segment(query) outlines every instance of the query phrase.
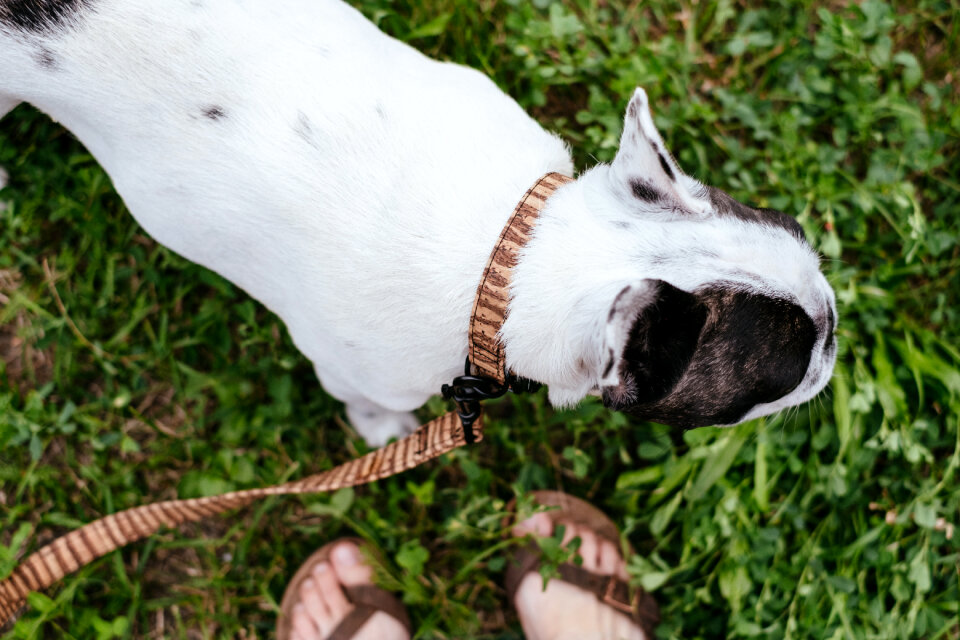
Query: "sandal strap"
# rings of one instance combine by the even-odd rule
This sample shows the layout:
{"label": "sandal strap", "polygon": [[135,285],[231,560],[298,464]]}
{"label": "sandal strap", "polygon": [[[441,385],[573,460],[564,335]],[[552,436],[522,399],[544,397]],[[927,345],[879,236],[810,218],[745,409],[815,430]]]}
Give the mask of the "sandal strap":
{"label": "sandal strap", "polygon": [[[565,563],[558,566],[559,579],[592,594],[602,603],[627,616],[644,631],[647,637],[653,637],[655,628],[660,621],[659,608],[651,595],[641,588],[634,589],[631,598],[631,590],[628,584],[614,576],[600,575],[573,564]],[[508,568],[507,582],[508,601],[513,602],[518,588],[524,577],[531,572],[537,572],[540,565],[540,554],[535,545],[530,544],[516,552],[514,559]]]}
{"label": "sandal strap", "polygon": [[515,602],[516,593],[525,576],[530,573],[537,572],[540,565],[540,552],[538,547],[532,542],[525,545],[514,553],[508,562],[505,583],[508,601],[511,603]]}
{"label": "sandal strap", "polygon": [[348,601],[352,603],[354,607],[333,631],[327,640],[351,640],[367,620],[377,612],[383,612],[394,618],[411,634],[412,628],[408,615],[402,603],[391,593],[381,588],[371,585],[343,586]]}
{"label": "sandal strap", "polygon": [[377,610],[371,607],[365,606],[357,606],[349,612],[333,631],[327,640],[352,640],[363,625]]}

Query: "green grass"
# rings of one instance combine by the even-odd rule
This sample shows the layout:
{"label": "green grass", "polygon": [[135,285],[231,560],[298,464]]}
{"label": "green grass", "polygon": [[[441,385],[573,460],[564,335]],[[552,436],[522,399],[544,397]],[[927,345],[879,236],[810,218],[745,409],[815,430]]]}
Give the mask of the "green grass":
{"label": "green grass", "polygon": [[[519,638],[519,626],[504,597],[501,516],[510,497],[532,488],[560,488],[593,501],[613,516],[638,550],[631,574],[655,594],[664,612],[661,638],[959,638],[960,531],[949,539],[943,523],[960,527],[960,76],[960,2],[925,0],[893,5],[867,0],[855,8],[829,2],[574,2],[363,1],[357,4],[384,29],[430,54],[483,69],[545,125],[569,139],[581,168],[613,157],[626,101],[635,85],[646,86],[668,144],[688,172],[743,199],[795,214],[820,252],[840,304],[839,361],[829,393],[794,412],[728,430],[706,428],[685,433],[612,414],[593,401],[564,413],[549,409],[543,394],[495,403],[485,442],[404,475],[350,493],[268,502],[230,517],[168,531],[102,559],[36,598],[11,635],[15,638],[270,638],[285,581],[311,550],[337,536],[361,534],[384,553],[386,582],[402,590],[420,637]],[[96,162],[70,135],[31,109],[23,106],[0,123],[0,164],[12,174],[0,222],[0,577],[8,574],[17,558],[69,528],[143,501],[267,485],[331,467],[365,449],[343,429],[342,406],[325,395],[277,319],[224,280],[156,246],[132,220]],[[445,410],[435,399],[423,416]]]}

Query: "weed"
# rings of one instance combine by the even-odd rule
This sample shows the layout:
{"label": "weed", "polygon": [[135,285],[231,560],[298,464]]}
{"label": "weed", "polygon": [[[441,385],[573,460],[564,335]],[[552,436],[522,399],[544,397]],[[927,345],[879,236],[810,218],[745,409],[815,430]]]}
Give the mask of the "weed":
{"label": "weed", "polygon": [[[331,495],[268,502],[222,519],[155,536],[100,560],[32,602],[12,637],[269,638],[285,582],[314,548],[341,535],[363,535],[383,554],[385,583],[401,589],[420,637],[519,638],[519,628],[501,589],[506,549],[500,526],[509,499],[529,489],[560,488],[591,500],[611,514],[639,552],[629,567],[636,581],[654,592],[664,611],[660,638],[958,638],[960,507],[960,300],[960,77],[960,4],[953,0],[850,4],[810,0],[665,2],[362,0],[357,5],[383,29],[432,55],[480,68],[538,118],[570,141],[580,167],[614,157],[625,102],[636,85],[646,86],[668,144],[689,173],[742,199],[795,214],[820,252],[840,304],[839,361],[829,392],[795,411],[735,428],[681,432],[612,414],[593,401],[561,413],[548,408],[543,394],[497,403],[483,444],[377,485]],[[149,499],[187,497],[270,484],[330,467],[366,448],[342,429],[341,406],[324,394],[278,320],[226,281],[158,246],[134,223],[97,163],[71,136],[32,109],[22,106],[0,123],[0,163],[11,175],[0,216],[0,574],[6,576],[18,558],[66,529]],[[444,410],[434,399],[423,415]]]}

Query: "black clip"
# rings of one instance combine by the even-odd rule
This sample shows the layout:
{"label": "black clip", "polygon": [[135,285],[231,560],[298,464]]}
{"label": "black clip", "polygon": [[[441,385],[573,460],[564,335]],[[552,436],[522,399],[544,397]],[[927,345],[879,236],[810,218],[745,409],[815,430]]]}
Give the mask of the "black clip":
{"label": "black clip", "polygon": [[506,383],[502,384],[490,378],[472,375],[470,361],[467,357],[464,375],[454,379],[451,384],[442,385],[441,392],[445,400],[453,400],[457,406],[457,412],[463,426],[465,439],[469,445],[476,441],[476,435],[471,427],[481,415],[481,400],[499,398],[509,391],[516,393],[524,393],[536,391],[541,385],[536,382],[510,375]]}

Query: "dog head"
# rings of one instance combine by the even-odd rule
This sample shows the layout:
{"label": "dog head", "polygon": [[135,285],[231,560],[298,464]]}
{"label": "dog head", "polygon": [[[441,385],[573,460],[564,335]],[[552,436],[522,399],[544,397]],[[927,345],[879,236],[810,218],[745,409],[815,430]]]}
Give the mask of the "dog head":
{"label": "dog head", "polygon": [[[554,318],[555,343],[536,346],[555,361],[578,362],[565,373],[543,366],[529,376],[549,382],[551,402],[568,406],[590,392],[601,393],[605,406],[646,419],[686,428],[718,424],[733,424],[803,402],[815,396],[829,381],[836,356],[836,307],[834,293],[819,269],[819,260],[795,219],[777,211],[750,207],[684,174],[666,148],[652,120],[646,94],[638,88],[628,106],[620,148],[612,165],[600,165],[558,191],[548,202],[532,242],[521,259],[513,291],[517,301],[526,290],[553,288],[555,301],[568,311],[559,315],[544,307],[527,310],[512,307],[503,334],[535,320],[533,314]],[[560,344],[577,344],[567,359],[555,351]],[[506,351],[531,349],[519,339]],[[563,331],[581,335],[579,342]],[[539,266],[523,267],[526,259]],[[550,271],[554,285],[545,284]]]}

